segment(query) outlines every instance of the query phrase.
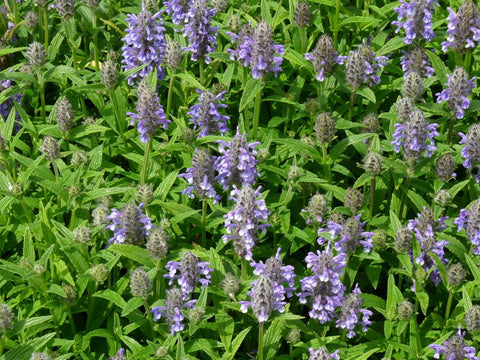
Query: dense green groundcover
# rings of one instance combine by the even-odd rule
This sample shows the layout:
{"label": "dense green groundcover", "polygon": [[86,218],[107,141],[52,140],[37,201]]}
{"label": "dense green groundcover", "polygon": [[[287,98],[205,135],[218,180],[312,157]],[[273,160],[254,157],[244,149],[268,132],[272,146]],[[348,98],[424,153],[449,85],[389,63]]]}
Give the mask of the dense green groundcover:
{"label": "dense green groundcover", "polygon": [[4,119],[0,125],[0,360],[55,359],[349,359],[476,359],[480,337],[480,258],[477,249],[480,233],[480,188],[476,180],[480,158],[480,130],[475,125],[480,105],[474,76],[479,74],[480,11],[474,1],[307,0],[249,0],[169,1],[87,0],[6,0],[0,19],[0,111]]}

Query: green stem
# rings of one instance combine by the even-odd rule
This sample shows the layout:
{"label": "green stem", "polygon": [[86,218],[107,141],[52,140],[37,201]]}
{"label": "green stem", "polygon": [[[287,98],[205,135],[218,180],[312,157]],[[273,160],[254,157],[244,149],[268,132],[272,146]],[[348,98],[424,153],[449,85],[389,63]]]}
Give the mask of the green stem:
{"label": "green stem", "polygon": [[262,360],[264,359],[263,355],[264,339],[264,323],[260,321],[259,326],[258,343],[258,347],[257,360]]}
{"label": "green stem", "polygon": [[145,184],[146,174],[148,166],[149,157],[151,148],[151,139],[149,139],[146,144],[144,155],[144,159],[142,164],[141,175],[140,183],[141,185]]}
{"label": "green stem", "polygon": [[349,121],[351,121],[352,120],[354,108],[355,94],[353,91],[351,94],[349,108]]}
{"label": "green stem", "polygon": [[[55,176],[56,184],[59,188],[60,186],[60,176],[58,168],[54,159],[53,161],[51,161]],[[59,213],[61,208],[61,200],[60,195],[57,195],[57,205]],[[61,221],[60,219],[61,215],[59,214],[59,221]]]}
{"label": "green stem", "polygon": [[375,188],[375,178],[373,178],[371,179],[370,188],[370,195],[369,212],[369,216],[371,220],[373,217],[374,198]]}
{"label": "green stem", "polygon": [[449,291],[449,297],[448,297],[446,309],[445,314],[445,322],[447,322],[449,318],[450,314],[453,297],[453,291]]}
{"label": "green stem", "polygon": [[3,333],[0,339],[0,355],[4,354],[3,353],[3,349],[6,341],[6,335],[7,334]]}
{"label": "green stem", "polygon": [[96,22],[96,11],[94,11],[92,22],[93,30],[94,51],[94,59],[96,71],[99,72],[100,70],[99,60],[98,41],[98,34]]}
{"label": "green stem", "polygon": [[338,31],[339,17],[341,4],[341,0],[336,0],[335,10],[334,25],[334,38],[333,36],[334,47],[336,50],[338,43]]}
{"label": "green stem", "polygon": [[413,164],[410,164],[408,171],[407,169],[408,174],[406,180],[404,181],[405,185],[403,187],[402,196],[400,204],[399,212],[399,216],[403,219],[403,207],[404,207],[407,195],[408,188],[412,177],[413,169]]}
{"label": "green stem", "polygon": [[205,79],[204,68],[204,64],[203,60],[200,60],[199,63],[200,78],[200,82],[202,86],[205,86]]}
{"label": "green stem", "polygon": [[[244,130],[245,132],[249,132],[250,130],[250,122],[249,105],[245,106],[243,110],[244,120]],[[243,68],[243,89],[242,91],[244,95],[245,93],[245,87],[248,81],[248,68],[244,67]]]}
{"label": "green stem", "polygon": [[77,55],[76,48],[73,37],[74,36],[72,26],[73,22],[73,18],[71,18],[67,20],[64,20],[64,24],[67,37],[69,45],[70,45],[72,51],[73,63],[73,68],[78,71],[77,66]]}
{"label": "green stem", "polygon": [[253,139],[257,139],[257,131],[259,123],[260,113],[261,109],[262,93],[262,89],[263,91],[262,87],[259,92],[257,94],[255,100],[254,114],[253,133],[252,132]]}
{"label": "green stem", "polygon": [[76,206],[73,206],[73,208],[71,214],[69,228],[72,232],[74,230],[74,226],[76,214]]}
{"label": "green stem", "polygon": [[206,227],[207,201],[204,199],[202,199],[202,214],[201,225],[202,227],[201,232],[202,230],[201,237],[201,246],[204,248],[206,248]]}
{"label": "green stem", "polygon": [[298,30],[300,30],[301,50],[301,54],[304,54],[306,51],[307,45],[307,41],[306,28],[304,27],[302,27]]}
{"label": "green stem", "polygon": [[40,68],[37,68],[37,77],[39,85],[39,91],[41,106],[41,115],[43,123],[44,124],[46,124],[46,115],[45,94],[45,86],[44,82],[43,75]]}
{"label": "green stem", "polygon": [[170,115],[171,105],[173,93],[173,83],[175,75],[175,73],[173,70],[172,72],[169,83],[167,99],[167,108],[166,115],[170,120]]}
{"label": "green stem", "polygon": [[155,298],[158,299],[162,298],[163,285],[164,279],[161,273],[163,268],[162,263],[162,259],[158,259],[157,264],[156,262],[157,271],[155,279],[156,284],[155,293]]}
{"label": "green stem", "polygon": [[242,281],[246,281],[248,277],[248,263],[246,259],[242,257],[241,260],[241,279]]}
{"label": "green stem", "polygon": [[49,42],[48,20],[47,11],[47,5],[46,5],[42,7],[43,22],[44,32],[44,43],[45,51],[47,51],[48,50]]}
{"label": "green stem", "polygon": [[[21,204],[26,217],[29,224],[32,224],[32,220],[30,216],[30,213],[27,207],[23,198],[23,196],[20,200],[20,202]],[[1,351],[0,353],[1,355]]]}
{"label": "green stem", "polygon": [[448,133],[447,138],[447,143],[450,144],[451,144],[451,141],[453,133],[454,127],[456,120],[456,118],[454,114],[452,112],[452,119],[450,120]]}

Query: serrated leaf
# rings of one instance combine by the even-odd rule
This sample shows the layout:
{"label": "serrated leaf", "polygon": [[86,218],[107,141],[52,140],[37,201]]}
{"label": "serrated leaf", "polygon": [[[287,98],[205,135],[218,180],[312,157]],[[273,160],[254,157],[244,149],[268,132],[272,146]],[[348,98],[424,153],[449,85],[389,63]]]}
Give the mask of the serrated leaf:
{"label": "serrated leaf", "polygon": [[420,305],[420,306],[424,315],[427,315],[428,308],[429,302],[429,294],[424,291],[418,291],[415,293]]}
{"label": "serrated leaf", "polygon": [[390,222],[393,232],[394,236],[402,226],[400,221],[397,215],[394,211],[390,210]]}
{"label": "serrated leaf", "polygon": [[381,49],[376,52],[376,56],[382,56],[387,55],[395,51],[404,46],[404,42],[403,38],[399,37],[394,37],[385,44]]}
{"label": "serrated leaf", "polygon": [[46,345],[49,341],[55,337],[56,333],[50,333],[26,342],[15,347],[9,350],[5,355],[5,360],[26,360],[30,359],[31,354],[38,351]]}
{"label": "serrated leaf", "polygon": [[121,315],[122,317],[126,317],[128,315],[133,311],[137,309],[144,304],[143,300],[138,297],[133,297],[128,301],[122,311]]}
{"label": "serrated leaf", "polygon": [[243,91],[239,106],[239,112],[243,111],[244,108],[252,103],[254,99],[262,90],[262,83],[261,81],[257,79],[251,78],[247,82]]}
{"label": "serrated leaf", "polygon": [[368,87],[363,87],[355,91],[357,92],[355,93],[360,95],[369,101],[373,103],[376,103],[376,97],[373,91]]}
{"label": "serrated leaf", "polygon": [[165,178],[155,191],[155,198],[157,198],[163,201],[165,200],[170,190],[178,176],[179,171],[177,170],[178,171],[173,171],[166,176]]}
{"label": "serrated leaf", "polygon": [[435,70],[435,74],[438,78],[442,85],[446,83],[447,83],[447,68],[444,62],[435,53],[431,51],[427,51],[427,53],[430,59],[432,66]]}
{"label": "serrated leaf", "polygon": [[142,265],[148,268],[153,268],[155,265],[148,255],[148,251],[145,249],[134,245],[126,244],[114,244],[109,246],[108,250],[112,251],[112,252],[126,257],[133,260]]}
{"label": "serrated leaf", "polygon": [[102,298],[109,301],[113,304],[117,305],[118,306],[122,309],[124,309],[127,303],[125,301],[118,293],[112,290],[108,289],[107,290],[99,291],[93,294],[92,296]]}
{"label": "serrated leaf", "polygon": [[264,354],[265,359],[272,359],[274,358],[278,348],[280,345],[280,341],[282,337],[282,330],[284,326],[284,320],[277,318],[272,321],[269,326],[265,333],[264,340]]}
{"label": "serrated leaf", "polygon": [[216,328],[222,342],[226,351],[230,350],[231,342],[233,336],[235,324],[233,318],[227,314],[222,312],[215,315],[215,320]]}
{"label": "serrated leaf", "polygon": [[244,339],[251,329],[251,327],[250,327],[243,329],[233,340],[231,344],[231,349],[222,356],[222,360],[231,360],[235,359],[236,352],[237,352]]}

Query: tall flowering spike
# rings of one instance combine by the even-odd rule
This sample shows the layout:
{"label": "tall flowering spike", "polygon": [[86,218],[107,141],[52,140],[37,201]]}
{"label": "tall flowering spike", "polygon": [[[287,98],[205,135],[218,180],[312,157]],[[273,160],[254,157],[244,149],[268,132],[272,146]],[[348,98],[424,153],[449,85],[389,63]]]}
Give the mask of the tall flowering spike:
{"label": "tall flowering spike", "polygon": [[[466,135],[460,132],[459,134],[461,138],[460,144],[464,144],[461,154],[464,159],[463,166],[471,171],[474,167],[478,168],[478,164],[480,163],[480,124],[473,124]],[[476,182],[480,184],[480,173],[477,168],[477,174],[472,174]]]}
{"label": "tall flowering spike", "polygon": [[227,32],[225,33],[231,37],[232,44],[237,40],[237,50],[231,49],[226,49],[230,54],[230,59],[233,60],[237,59],[240,63],[241,61],[245,67],[249,66],[251,58],[251,52],[252,40],[254,29],[250,23],[243,25],[238,35],[231,32]]}
{"label": "tall flowering spike", "polygon": [[253,312],[259,323],[266,322],[274,309],[283,313],[285,304],[284,299],[284,295],[279,288],[275,286],[274,281],[266,275],[260,275],[259,279],[252,283],[252,288],[248,293],[252,301],[240,301],[241,307],[241,311],[245,313],[248,311],[248,307],[252,308]]}
{"label": "tall flowering spike", "polygon": [[149,65],[128,77],[128,83],[133,86],[135,78],[141,79],[145,77],[156,67],[159,80],[163,79],[164,75],[164,71],[161,65],[164,55],[166,47],[166,42],[164,33],[165,29],[162,24],[160,12],[152,14],[144,8],[138,15],[129,14],[126,19],[129,25],[126,31],[127,35],[122,40],[125,44],[122,48],[123,55],[122,66],[123,70],[129,70],[145,64]]}
{"label": "tall flowering spike", "polygon": [[337,327],[348,330],[347,337],[352,338],[356,335],[355,328],[358,324],[362,326],[362,331],[366,333],[367,327],[372,323],[369,319],[373,313],[369,310],[361,309],[363,303],[363,299],[358,295],[362,293],[361,292],[357,283],[356,286],[352,293],[346,296],[341,308],[341,312],[339,318],[336,323]]}
{"label": "tall flowering spike", "polygon": [[308,217],[306,223],[309,224],[313,223],[318,226],[324,221],[324,217],[326,213],[327,209],[327,203],[326,198],[323,194],[315,193],[310,199],[308,203],[307,208],[301,211],[307,213]]}
{"label": "tall flowering spike", "polygon": [[441,92],[436,94],[438,103],[446,101],[450,109],[455,115],[457,119],[462,119],[464,116],[464,110],[468,109],[470,105],[470,101],[468,97],[475,86],[476,76],[470,79],[466,71],[462,67],[457,67],[452,74],[447,74],[448,80],[446,84],[447,88]]}
{"label": "tall flowering spike", "polygon": [[294,15],[295,24],[300,28],[304,28],[309,26],[311,20],[312,14],[310,7],[310,6],[307,1],[301,0],[297,2],[297,4]]}
{"label": "tall flowering spike", "polygon": [[326,143],[331,143],[334,138],[336,130],[335,123],[331,114],[326,112],[323,112],[317,116],[316,123],[315,121],[314,129],[317,141],[321,144]]}
{"label": "tall flowering spike", "polygon": [[309,349],[309,355],[310,353],[308,360],[340,360],[340,356],[338,355],[339,349],[332,353],[329,353],[327,349],[323,347],[317,348],[319,349],[315,349],[312,347],[310,348]]}
{"label": "tall flowering spike", "polygon": [[433,258],[428,253],[435,253],[445,265],[449,260],[444,258],[444,247],[450,243],[444,240],[436,241],[435,232],[441,232],[446,228],[445,221],[448,217],[443,217],[436,220],[432,209],[424,207],[423,211],[418,214],[417,218],[413,220],[409,220],[408,229],[414,232],[421,249],[420,255],[414,259],[415,263],[423,266],[425,271],[428,272],[432,268],[434,269],[430,274],[430,278],[437,287],[441,280],[440,274]]}
{"label": "tall flowering spike", "polygon": [[228,131],[227,122],[230,118],[229,116],[223,115],[218,111],[220,109],[229,107],[221,102],[225,101],[223,96],[227,91],[220,92],[217,96],[209,91],[204,91],[200,89],[196,89],[199,94],[198,103],[190,107],[190,111],[187,114],[191,116],[191,121],[195,124],[195,129],[199,128],[200,132],[198,138],[210,135],[215,135],[219,130],[222,136]]}
{"label": "tall flowering spike", "polygon": [[183,330],[185,325],[182,323],[186,316],[181,312],[184,308],[193,309],[194,306],[197,300],[185,301],[182,290],[176,287],[172,287],[171,289],[167,290],[164,306],[157,306],[152,308],[150,312],[153,314],[153,319],[156,323],[163,315],[169,327],[171,335]]}
{"label": "tall flowering spike", "polygon": [[167,130],[168,125],[171,121],[167,119],[162,106],[159,101],[158,95],[156,93],[150,85],[147,79],[145,77],[139,84],[137,91],[137,96],[138,98],[136,107],[137,113],[128,112],[127,115],[132,117],[130,125],[133,125],[137,119],[138,120],[137,129],[141,135],[140,138],[142,142],[146,143],[154,136],[157,128],[160,126]]}
{"label": "tall flowering spike", "polygon": [[117,244],[132,244],[137,245],[143,243],[150,230],[155,227],[151,224],[151,219],[141,211],[144,204],[140,204],[137,208],[133,200],[125,205],[121,212],[116,209],[112,209],[112,213],[106,218],[111,222],[106,228],[114,232],[113,236],[109,241],[110,243]]}
{"label": "tall flowering spike", "polygon": [[205,63],[209,63],[212,59],[207,55],[217,49],[217,34],[218,28],[211,25],[212,18],[216,13],[216,11],[208,6],[206,0],[192,0],[188,11],[185,15],[184,20],[185,24],[183,30],[186,37],[188,37],[189,44],[185,49],[192,53],[191,60],[196,61],[200,59],[205,59]]}
{"label": "tall flowering spike", "polygon": [[434,358],[438,359],[440,358],[440,354],[444,354],[444,360],[462,360],[466,359],[471,360],[479,360],[479,358],[475,355],[476,351],[474,347],[468,346],[467,345],[464,338],[466,332],[462,332],[461,325],[459,325],[457,333],[451,337],[447,340],[443,342],[443,345],[435,344],[430,344],[429,347],[435,350]]}
{"label": "tall flowering spike", "polygon": [[169,0],[162,2],[166,8],[167,14],[172,16],[172,22],[177,25],[183,24],[187,11],[188,11],[191,0]]}
{"label": "tall flowering spike", "polygon": [[429,78],[434,74],[434,70],[430,63],[429,58],[425,49],[420,46],[415,46],[410,52],[402,51],[404,55],[401,59],[401,63],[402,69],[405,73],[405,76],[413,71],[419,74],[420,76]]}
{"label": "tall flowering spike", "polygon": [[313,52],[314,53],[306,53],[305,56],[306,59],[312,62],[314,69],[316,73],[316,79],[319,81],[324,81],[325,77],[331,74],[333,67],[335,63],[339,64],[343,64],[344,58],[337,56],[337,52],[334,50],[332,38],[328,34],[323,34],[319,39]]}
{"label": "tall flowering spike", "polygon": [[423,151],[426,150],[427,156],[430,157],[437,148],[436,147],[433,138],[440,135],[439,134],[436,129],[439,125],[435,123],[429,125],[426,121],[422,111],[417,109],[414,109],[405,125],[400,123],[395,124],[396,129],[393,135],[393,141],[390,143],[394,145],[395,152],[399,153],[402,146],[404,150],[404,156],[407,161],[412,162],[419,160]]}
{"label": "tall flowering spike", "polygon": [[34,67],[40,67],[44,65],[46,61],[47,54],[42,44],[38,42],[32,42],[28,47],[27,51],[26,52],[27,59],[29,60],[29,64],[33,66]]}
{"label": "tall flowering spike", "polygon": [[312,268],[313,274],[300,280],[302,291],[298,293],[300,303],[306,303],[308,297],[311,305],[311,309],[309,313],[310,317],[319,320],[322,324],[331,320],[336,317],[335,310],[343,304],[345,287],[340,280],[346,265],[346,261],[347,255],[342,252],[335,256],[331,253],[330,244],[328,244],[325,250],[321,252],[317,249],[317,254],[309,252],[305,259],[308,268]]}
{"label": "tall flowering spike", "polygon": [[74,8],[75,4],[74,0],[57,0],[55,8],[56,8],[61,17],[65,20],[69,19],[69,18],[73,17],[74,13]]}
{"label": "tall flowering spike", "polygon": [[465,0],[456,14],[450,7],[447,8],[449,12],[448,21],[448,28],[447,30],[448,36],[446,41],[442,42],[442,49],[445,53],[451,47],[455,52],[463,53],[476,46],[475,42],[480,42],[480,12],[475,4],[472,0]]}
{"label": "tall flowering spike", "polygon": [[231,183],[238,185],[245,184],[254,184],[256,178],[260,176],[260,175],[256,168],[256,165],[258,161],[255,156],[257,154],[255,147],[261,143],[258,142],[248,143],[246,137],[246,133],[240,134],[237,127],[237,132],[232,141],[229,142],[219,141],[219,151],[222,155],[218,156],[215,162],[215,169],[218,171],[217,180],[223,187],[226,191]]}
{"label": "tall flowering spike", "polygon": [[354,92],[362,85],[368,83],[370,87],[380,82],[379,72],[387,63],[388,58],[385,56],[375,56],[376,54],[366,42],[364,41],[362,45],[356,50],[350,52],[350,56],[346,57],[346,80]]}
{"label": "tall flowering spike", "polygon": [[480,199],[476,199],[470,207],[469,210],[465,209],[460,210],[459,216],[454,220],[454,224],[458,226],[458,232],[465,228],[467,237],[475,247],[473,253],[476,255],[480,255]]}
{"label": "tall flowering spike", "polygon": [[130,275],[130,287],[132,295],[140,298],[146,301],[149,293],[152,288],[151,281],[146,271],[141,267],[139,267],[132,271]]}
{"label": "tall flowering spike", "polygon": [[178,175],[181,177],[185,178],[190,186],[181,192],[183,194],[187,194],[190,198],[194,198],[193,190],[195,190],[200,199],[209,198],[213,198],[215,203],[220,200],[220,196],[216,192],[214,188],[215,178],[215,172],[214,167],[215,157],[211,157],[208,149],[200,149],[196,148],[192,158],[192,167],[187,169],[186,173]]}
{"label": "tall flowering spike", "polygon": [[252,260],[252,249],[258,238],[258,231],[260,230],[265,233],[266,229],[270,224],[260,224],[261,221],[266,222],[270,213],[267,208],[264,201],[261,197],[260,191],[261,187],[259,187],[255,190],[250,184],[244,184],[240,189],[233,185],[230,198],[235,202],[233,208],[228,214],[224,215],[225,221],[226,234],[222,238],[225,242],[232,240],[234,248],[238,255],[248,260]]}
{"label": "tall flowering spike", "polygon": [[344,206],[348,208],[354,214],[358,213],[359,210],[363,207],[365,203],[365,199],[363,193],[357,188],[351,188],[349,187],[346,191],[346,193],[344,199]]}
{"label": "tall flowering spike", "polygon": [[393,10],[398,13],[398,21],[393,21],[392,24],[397,26],[396,32],[399,32],[401,28],[405,29],[406,35],[403,41],[407,44],[411,44],[416,40],[423,38],[429,42],[432,40],[435,35],[432,29],[432,17],[434,10],[434,4],[438,4],[436,0],[411,0],[408,4],[407,1],[401,0],[401,5]]}
{"label": "tall flowering spike", "polygon": [[58,101],[57,106],[57,119],[59,127],[62,132],[68,132],[73,126],[74,114],[71,103],[65,98]]}
{"label": "tall flowering spike", "polygon": [[412,71],[407,75],[405,75],[404,79],[404,83],[402,87],[402,96],[410,98],[414,101],[421,97],[424,91],[424,87],[422,79],[418,73]]}
{"label": "tall flowering spike", "polygon": [[[360,222],[360,215],[350,217],[342,223],[337,223],[329,220],[327,228],[334,238],[338,238],[338,240],[335,244],[335,250],[347,253],[354,253],[357,249],[359,245],[363,245],[365,252],[369,252],[373,247],[373,241],[372,237],[376,233],[363,231],[363,226],[366,222]],[[323,244],[326,240],[322,235],[317,240],[319,244]],[[327,229],[319,229],[319,234],[327,230]]]}
{"label": "tall flowering spike", "polygon": [[480,306],[478,305],[472,305],[465,314],[464,319],[466,324],[467,330],[471,333],[475,334],[476,333],[480,330]]}
{"label": "tall flowering spike", "polygon": [[258,262],[252,261],[251,266],[254,267],[254,274],[258,276],[264,275],[272,280],[274,288],[285,296],[289,298],[293,296],[293,291],[295,291],[294,281],[295,275],[293,266],[289,265],[283,265],[280,255],[281,248],[278,248],[276,255],[267,259],[265,263],[261,261]]}
{"label": "tall flowering spike", "polygon": [[[176,278],[183,294],[184,299],[188,299],[198,282],[203,287],[207,286],[210,282],[210,273],[214,270],[209,267],[211,263],[199,261],[198,257],[188,250],[183,255],[181,261],[169,261],[165,267],[170,272],[163,276],[170,279],[169,284],[170,286]],[[201,278],[202,275],[205,278]]]}
{"label": "tall flowering spike", "polygon": [[[278,45],[273,42],[273,35],[271,27],[266,20],[263,20],[258,23],[252,38],[252,48],[250,64],[252,71],[252,76],[255,78],[260,78],[264,76],[269,72],[274,72],[275,76],[277,76],[278,72],[283,70],[280,67],[283,60],[284,49],[284,45]],[[277,57],[276,54],[282,55]]]}
{"label": "tall flowering spike", "polygon": [[407,123],[411,117],[415,108],[414,105],[412,98],[408,97],[402,97],[396,102],[397,118],[399,123]]}
{"label": "tall flowering spike", "polygon": [[451,153],[446,153],[439,157],[436,163],[435,169],[435,173],[437,177],[440,181],[447,181],[452,178],[456,178],[456,173],[454,172],[456,164],[455,163],[455,159]]}

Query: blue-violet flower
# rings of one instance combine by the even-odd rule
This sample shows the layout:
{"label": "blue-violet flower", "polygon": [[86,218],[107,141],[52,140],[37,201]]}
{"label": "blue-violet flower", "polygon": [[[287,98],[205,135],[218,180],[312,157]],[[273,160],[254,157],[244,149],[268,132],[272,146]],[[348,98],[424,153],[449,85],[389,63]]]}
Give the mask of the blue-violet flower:
{"label": "blue-violet flower", "polygon": [[422,37],[428,41],[431,41],[435,35],[432,29],[432,17],[434,10],[434,4],[438,4],[436,0],[411,0],[409,3],[404,0],[400,0],[401,5],[393,10],[398,13],[398,21],[393,21],[392,24],[397,26],[396,32],[403,28],[406,32],[406,36],[403,41],[407,44],[412,44],[413,41]]}
{"label": "blue-violet flower", "polygon": [[[480,164],[480,124],[473,124],[466,135],[460,132],[459,135],[461,139],[459,143],[464,145],[463,149],[461,150],[461,154],[464,159],[463,166],[467,169],[471,169],[475,166],[476,168],[479,162]],[[476,182],[480,184],[480,174],[477,168],[477,174],[472,174]]]}
{"label": "blue-violet flower", "polygon": [[[339,238],[335,245],[335,249],[342,252],[349,253],[355,252],[360,244],[363,245],[365,252],[369,252],[373,247],[373,241],[372,237],[376,233],[363,231],[363,226],[366,222],[360,222],[361,214],[351,217],[341,223],[329,221],[327,227],[331,234],[333,239]],[[317,240],[319,244],[323,244],[326,240],[322,235]],[[319,229],[319,233],[325,232],[327,229]]]}
{"label": "blue-violet flower", "polygon": [[475,48],[475,42],[480,42],[480,12],[475,4],[472,0],[465,0],[456,14],[450,7],[446,7],[449,12],[448,21],[448,28],[447,30],[448,36],[446,41],[442,42],[442,49],[445,53],[451,46],[455,52],[456,51],[462,53],[466,52],[470,48]]}
{"label": "blue-violet flower", "polygon": [[435,344],[430,344],[429,347],[435,350],[434,359],[440,359],[440,354],[444,354],[444,360],[462,360],[466,359],[471,360],[479,360],[479,358],[475,355],[476,351],[474,347],[466,345],[464,338],[466,332],[462,332],[461,325],[459,325],[457,333],[444,342],[443,345]]}
{"label": "blue-violet flower", "polygon": [[222,136],[228,131],[227,120],[229,120],[229,116],[223,115],[219,112],[219,109],[229,107],[221,102],[225,101],[223,96],[227,91],[223,91],[217,95],[215,95],[209,91],[204,91],[200,89],[196,89],[199,94],[198,103],[190,107],[190,110],[187,114],[191,116],[191,120],[194,124],[195,129],[199,128],[201,130],[197,138],[203,137],[209,135],[214,135],[219,130]]}
{"label": "blue-violet flower", "polygon": [[133,200],[125,205],[125,207],[120,211],[116,209],[112,209],[112,213],[106,218],[112,222],[107,227],[108,229],[114,232],[113,236],[109,241],[110,243],[117,244],[139,244],[143,243],[150,230],[155,227],[151,222],[151,218],[141,212],[144,205],[142,202],[137,208]]}
{"label": "blue-violet flower", "polygon": [[328,35],[324,33],[319,39],[313,52],[314,53],[306,53],[305,56],[306,59],[312,62],[314,69],[316,73],[316,79],[321,82],[324,81],[325,77],[331,74],[334,64],[343,64],[344,58],[337,56],[337,52],[334,50],[332,38]]}
{"label": "blue-violet flower", "polygon": [[309,350],[310,355],[308,359],[309,360],[340,360],[340,356],[338,355],[339,351],[339,350],[334,351],[333,353],[329,353],[327,349],[323,347],[316,349],[312,348],[314,347],[310,347]]}
{"label": "blue-violet flower", "polygon": [[467,97],[475,86],[475,81],[476,77],[469,79],[469,76],[463,68],[457,67],[452,74],[447,74],[448,80],[446,84],[447,88],[441,92],[436,94],[438,103],[446,101],[451,111],[454,112],[457,119],[463,119],[465,112],[464,112],[470,105],[470,101]]}
{"label": "blue-violet flower", "polygon": [[461,209],[460,212],[459,217],[456,218],[453,223],[458,226],[458,232],[465,227],[467,237],[475,247],[473,253],[476,255],[480,255],[480,199],[476,199],[473,203],[469,209]]}
{"label": "blue-violet flower", "polygon": [[[363,299],[359,295],[361,291],[358,286],[357,283],[351,294],[347,295],[341,307],[341,312],[339,318],[336,323],[337,327],[348,330],[347,337],[352,338],[356,335],[355,328],[359,323],[362,327],[362,331],[366,333],[367,326],[371,325],[370,317],[373,313],[369,310],[361,309],[363,303]],[[360,321],[360,314],[362,318]]]}

